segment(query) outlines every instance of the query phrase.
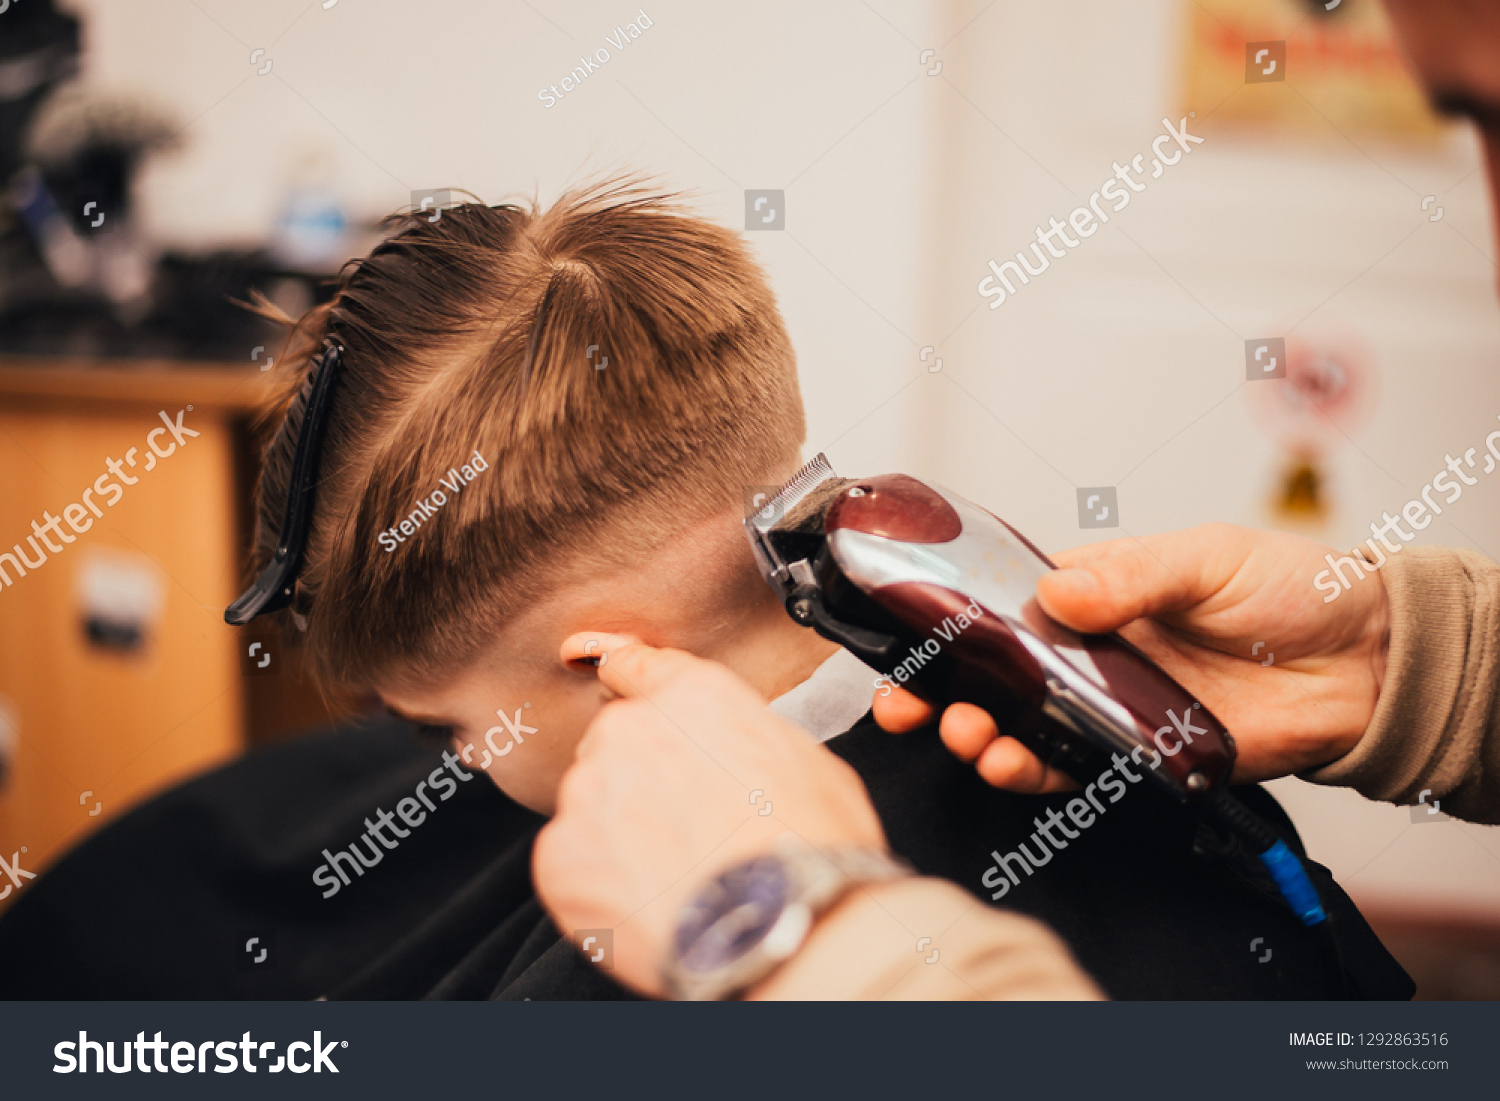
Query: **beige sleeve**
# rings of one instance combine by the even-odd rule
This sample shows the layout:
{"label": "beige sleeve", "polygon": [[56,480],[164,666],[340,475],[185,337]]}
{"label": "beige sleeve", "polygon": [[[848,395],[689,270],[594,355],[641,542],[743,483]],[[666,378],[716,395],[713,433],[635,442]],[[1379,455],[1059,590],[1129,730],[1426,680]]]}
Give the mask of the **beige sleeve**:
{"label": "beige sleeve", "polygon": [[1442,812],[1477,822],[1500,823],[1500,633],[1500,565],[1472,551],[1409,546],[1389,558],[1381,571],[1390,602],[1390,639],[1385,678],[1370,726],[1351,753],[1302,777],[1317,783],[1352,787],[1368,798],[1414,805],[1425,788],[1441,803]]}
{"label": "beige sleeve", "polygon": [[867,886],[850,894],[818,922],[800,952],[749,993],[754,1000],[1100,1000],[1104,996],[1073,959],[1064,944],[1044,925],[1016,914],[994,910],[950,882],[933,878],[911,878]]}

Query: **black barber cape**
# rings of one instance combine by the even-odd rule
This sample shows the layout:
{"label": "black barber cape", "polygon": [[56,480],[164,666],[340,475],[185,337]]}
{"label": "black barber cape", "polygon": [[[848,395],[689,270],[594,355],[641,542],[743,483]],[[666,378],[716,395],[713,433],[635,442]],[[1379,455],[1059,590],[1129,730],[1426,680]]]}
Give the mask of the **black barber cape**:
{"label": "black barber cape", "polygon": [[[0,922],[0,999],[614,999],[632,996],[562,939],[535,897],[530,878],[530,846],[544,819],[504,797],[482,773],[460,783],[431,813],[376,864],[325,899],[329,875],[312,880],[331,852],[353,845],[380,808],[389,813],[442,763],[438,752],[418,745],[404,723],[381,719],[261,750],[159,796],[100,831],[30,885]],[[1130,999],[1316,999],[1332,995],[1317,944],[1281,901],[1239,863],[1196,854],[1194,822],[1141,783],[998,903],[1046,921],[1111,997]],[[932,730],[893,738],[867,719],[825,744],[863,776],[893,849],[925,874],[946,877],[988,902],[991,891],[980,882],[1001,853],[1013,851],[1072,796],[1020,796],[992,789],[945,750]],[[1332,916],[1353,990],[1367,998],[1410,998],[1415,987],[1324,869],[1309,865]],[[1300,854],[1303,847],[1273,797],[1253,785],[1237,791]]]}

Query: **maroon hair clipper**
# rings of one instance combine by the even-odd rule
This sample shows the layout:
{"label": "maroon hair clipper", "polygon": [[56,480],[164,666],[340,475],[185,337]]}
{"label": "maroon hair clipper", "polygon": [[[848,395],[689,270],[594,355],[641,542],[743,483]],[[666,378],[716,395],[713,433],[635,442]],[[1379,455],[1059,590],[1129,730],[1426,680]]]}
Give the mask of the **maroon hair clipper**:
{"label": "maroon hair clipper", "polygon": [[1117,755],[1127,757],[1182,801],[1194,801],[1228,783],[1235,757],[1233,741],[1221,723],[1143,653],[1116,635],[1079,635],[1045,616],[1034,597],[1038,579],[1056,566],[1003,520],[949,492],[898,473],[860,480],[839,479],[820,454],[745,523],[759,565],[795,620],[838,642],[886,677],[939,707],[965,700],[989,712],[1002,732],[1016,737],[1046,762],[1086,784]]}

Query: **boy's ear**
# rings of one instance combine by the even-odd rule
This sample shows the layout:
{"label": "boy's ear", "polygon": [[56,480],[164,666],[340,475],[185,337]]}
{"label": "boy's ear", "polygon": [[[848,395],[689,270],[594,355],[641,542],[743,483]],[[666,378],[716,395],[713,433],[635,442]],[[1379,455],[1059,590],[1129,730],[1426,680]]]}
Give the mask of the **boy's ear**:
{"label": "boy's ear", "polygon": [[559,650],[559,658],[564,665],[576,671],[590,671],[601,663],[609,651],[624,645],[644,641],[635,635],[585,631],[577,633],[564,640]]}

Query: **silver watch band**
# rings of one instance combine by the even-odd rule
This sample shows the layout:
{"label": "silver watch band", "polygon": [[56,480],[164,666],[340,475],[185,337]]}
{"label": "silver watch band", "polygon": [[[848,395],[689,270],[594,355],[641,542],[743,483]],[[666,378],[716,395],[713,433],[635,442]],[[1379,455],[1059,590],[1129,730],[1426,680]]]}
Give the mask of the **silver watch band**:
{"label": "silver watch band", "polygon": [[682,1000],[718,1000],[737,994],[760,981],[801,948],[817,919],[853,889],[867,883],[893,880],[916,874],[910,867],[883,850],[853,846],[819,849],[788,834],[770,854],[748,860],[726,871],[704,890],[708,890],[741,867],[769,859],[778,861],[792,885],[778,920],[757,944],[735,959],[710,970],[689,969],[670,947],[660,971],[672,997]]}

